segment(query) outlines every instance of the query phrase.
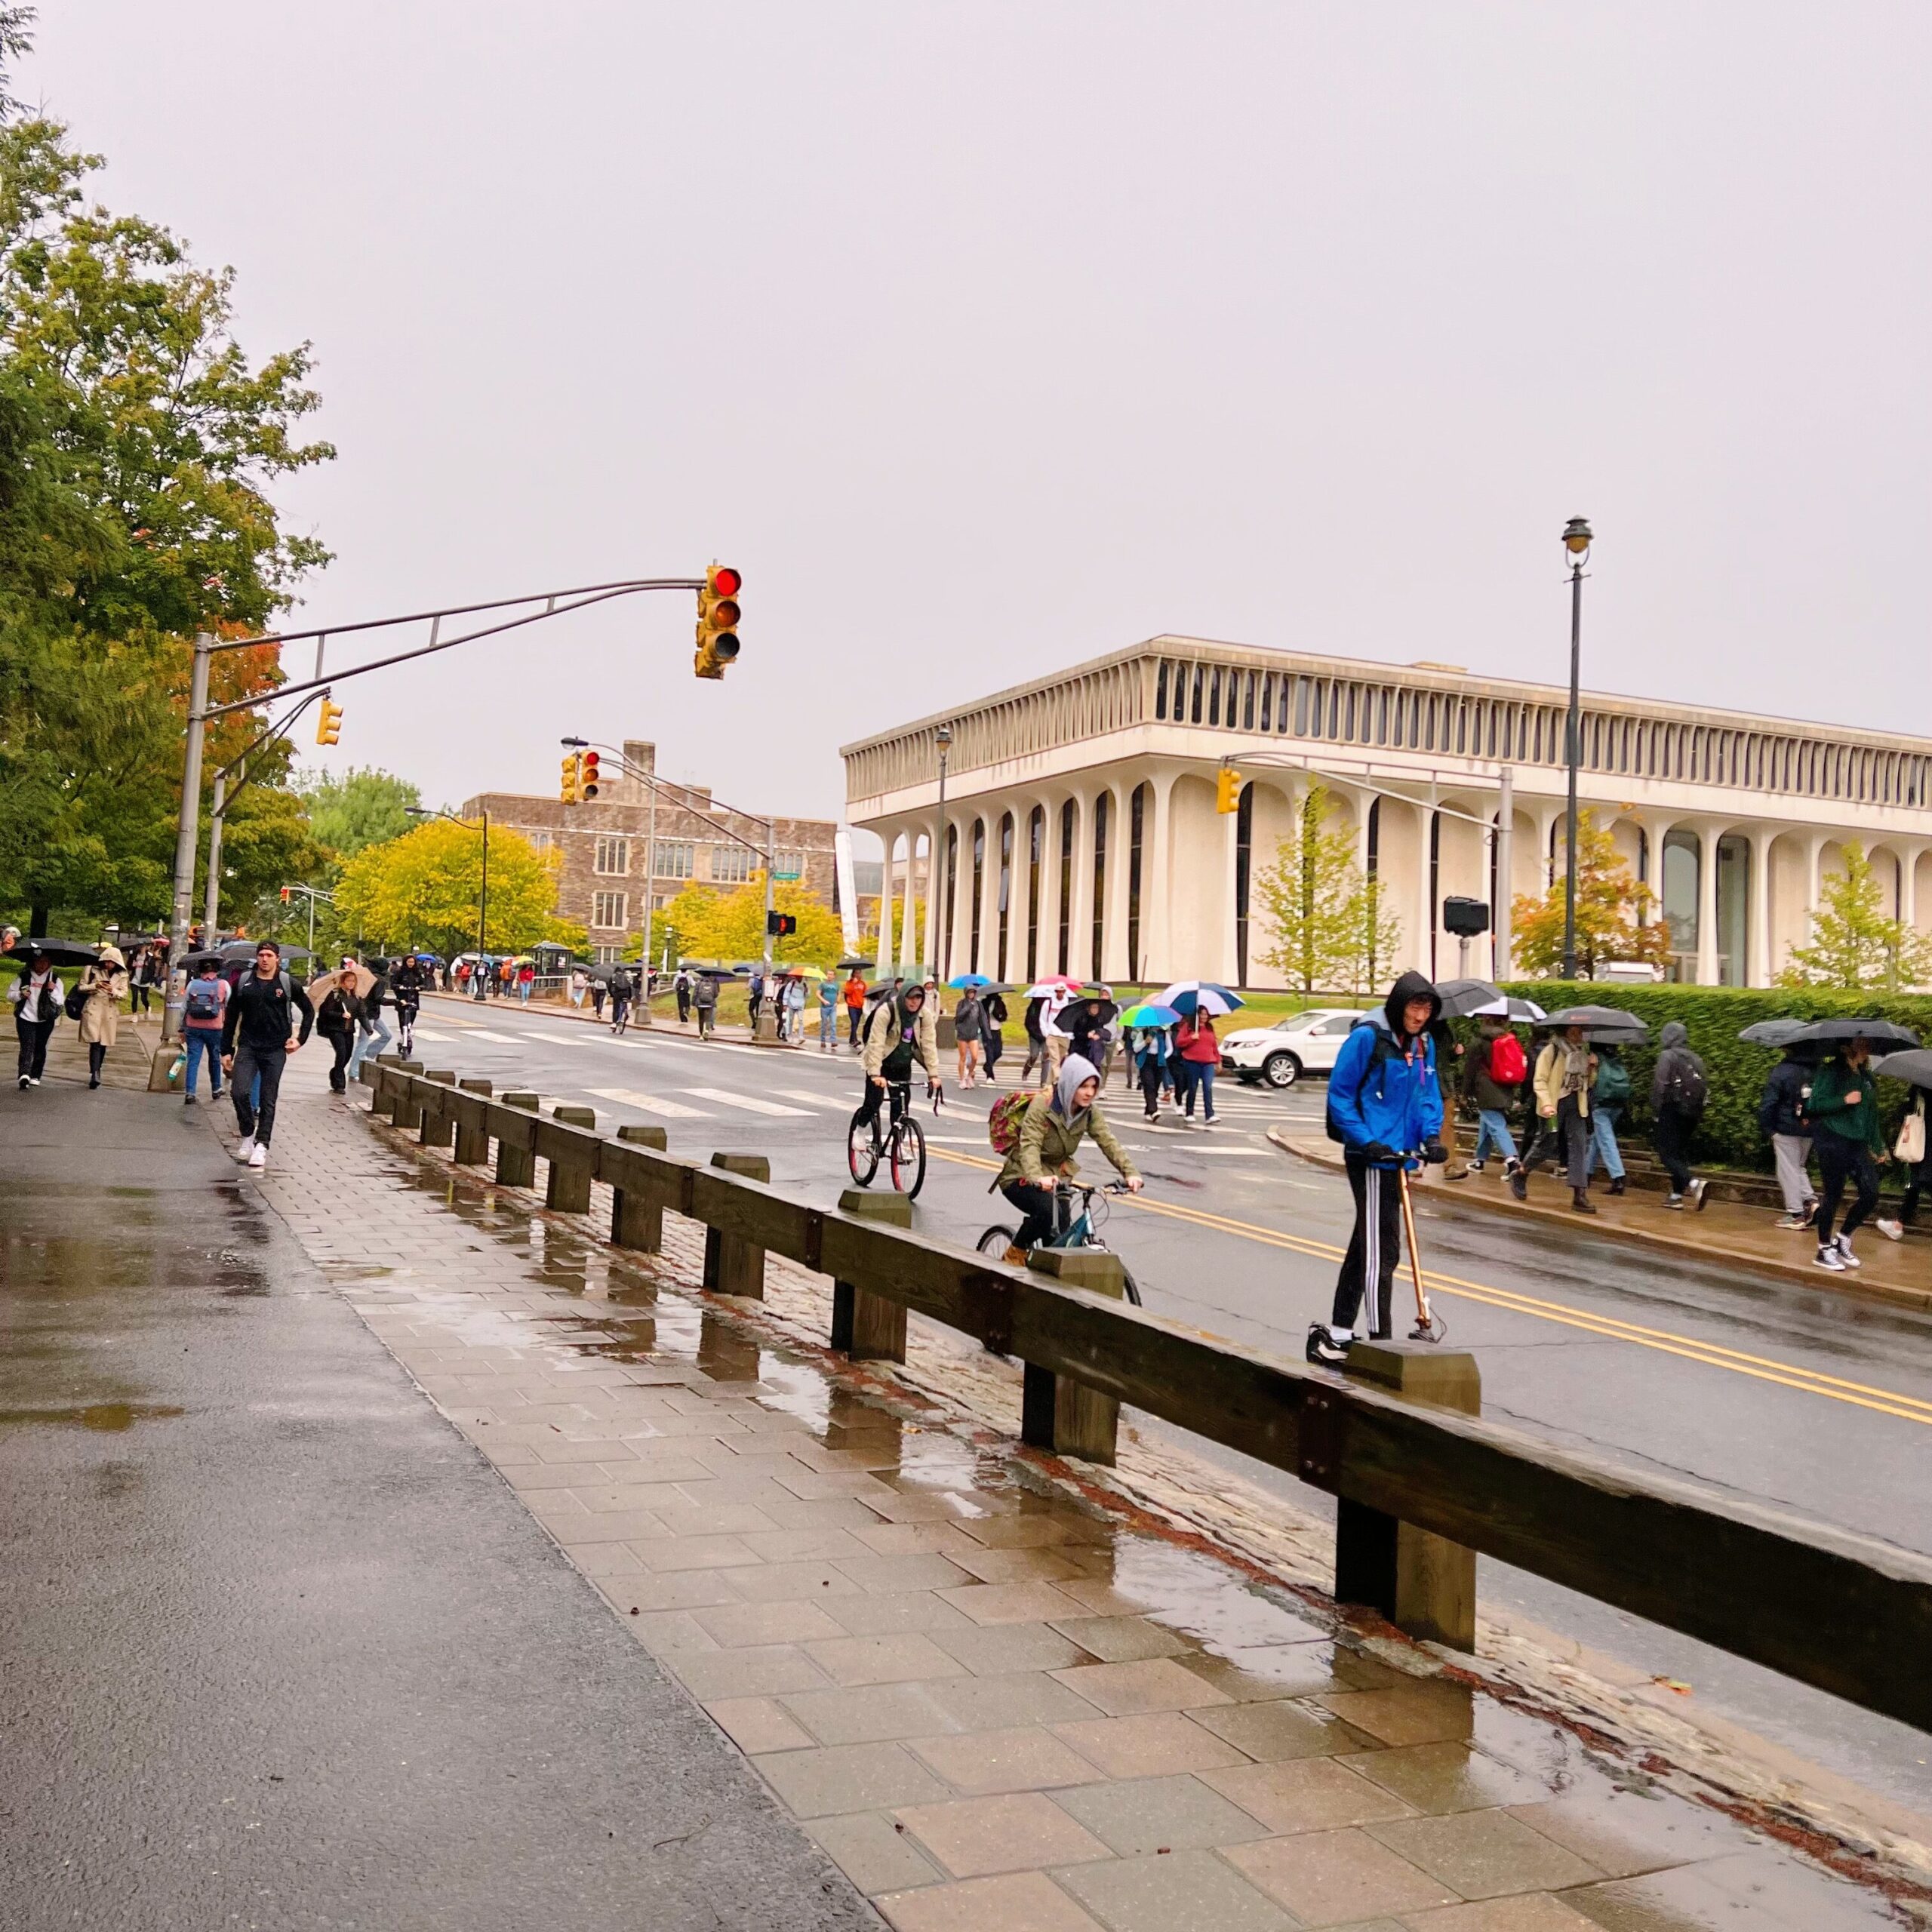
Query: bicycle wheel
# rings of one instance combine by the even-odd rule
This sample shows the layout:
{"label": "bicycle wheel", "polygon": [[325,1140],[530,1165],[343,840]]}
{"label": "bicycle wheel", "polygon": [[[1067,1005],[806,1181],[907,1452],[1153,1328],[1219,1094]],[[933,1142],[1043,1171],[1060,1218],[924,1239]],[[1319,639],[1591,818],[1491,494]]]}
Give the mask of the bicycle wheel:
{"label": "bicycle wheel", "polygon": [[926,1143],[920,1124],[909,1115],[897,1123],[891,1141],[891,1161],[893,1183],[896,1189],[906,1194],[909,1198],[916,1198],[925,1177],[927,1162]]}
{"label": "bicycle wheel", "polygon": [[977,1251],[995,1259],[1003,1259],[1007,1250],[1015,1243],[1018,1230],[1014,1226],[995,1225],[986,1230],[977,1243]]}
{"label": "bicycle wheel", "polygon": [[1125,1298],[1130,1304],[1137,1307],[1143,1305],[1142,1296],[1133,1274],[1123,1261],[1122,1270]]}
{"label": "bicycle wheel", "polygon": [[849,1170],[855,1183],[862,1187],[870,1185],[878,1166],[880,1151],[873,1124],[866,1118],[863,1109],[855,1110],[848,1127],[848,1145]]}

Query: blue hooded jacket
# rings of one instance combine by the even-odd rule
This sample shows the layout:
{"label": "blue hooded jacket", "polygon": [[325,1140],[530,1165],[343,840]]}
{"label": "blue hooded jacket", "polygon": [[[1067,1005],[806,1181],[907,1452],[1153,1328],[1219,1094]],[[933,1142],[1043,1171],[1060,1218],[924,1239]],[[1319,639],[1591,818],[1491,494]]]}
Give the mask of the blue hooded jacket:
{"label": "blue hooded jacket", "polygon": [[[1411,971],[1398,977],[1380,1013],[1371,1014],[1349,1033],[1338,1055],[1328,1084],[1327,1109],[1330,1128],[1347,1147],[1357,1151],[1377,1142],[1402,1155],[1412,1155],[1440,1137],[1444,1122],[1444,1105],[1435,1072],[1432,1043],[1426,1029],[1402,1050],[1402,1011],[1411,999],[1426,998],[1431,1003],[1432,1021],[1440,1011],[1440,1000],[1429,980]],[[1389,1171],[1404,1165],[1413,1171],[1420,1163],[1410,1159],[1374,1163]]]}

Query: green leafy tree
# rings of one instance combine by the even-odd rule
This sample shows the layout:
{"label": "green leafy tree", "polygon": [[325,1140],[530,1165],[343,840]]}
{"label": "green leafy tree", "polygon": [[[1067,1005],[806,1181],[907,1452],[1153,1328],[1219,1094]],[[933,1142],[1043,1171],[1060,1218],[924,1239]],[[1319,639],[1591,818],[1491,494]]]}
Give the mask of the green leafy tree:
{"label": "green leafy tree", "polygon": [[1297,805],[1288,833],[1277,844],[1275,860],[1254,881],[1254,897],[1275,933],[1275,943],[1263,958],[1302,992],[1345,987],[1357,992],[1387,967],[1400,943],[1401,923],[1382,902],[1379,886],[1357,863],[1354,835],[1333,823],[1332,799],[1325,787],[1312,785]]}
{"label": "green leafy tree", "polygon": [[[1576,944],[1579,977],[1593,980],[1599,965],[1612,961],[1633,961],[1662,966],[1668,962],[1672,945],[1668,923],[1654,913],[1655,896],[1636,879],[1617,853],[1610,828],[1598,826],[1588,808],[1578,813]],[[1566,879],[1560,874],[1540,898],[1518,895],[1512,909],[1512,952],[1516,966],[1540,977],[1560,975],[1564,964],[1566,902]]]}
{"label": "green leafy tree", "polygon": [[1890,991],[1932,983],[1932,942],[1883,912],[1881,886],[1862,846],[1849,842],[1843,848],[1843,870],[1823,881],[1809,944],[1793,949],[1778,979],[1782,986]]}
{"label": "green leafy tree", "polygon": [[[272,479],[332,455],[328,445],[298,441],[295,427],[316,407],[306,346],[253,365],[230,333],[232,275],[198,269],[165,228],[85,205],[84,182],[100,160],[75,150],[58,124],[32,118],[0,125],[0,899],[44,927],[51,912],[152,918],[168,898],[190,639],[199,629],[245,636],[286,602],[296,578],[327,556],[311,538],[283,530],[266,489]],[[277,677],[272,652],[238,651],[219,658],[222,697],[265,693]],[[253,734],[246,711],[211,734],[210,774]],[[24,42],[25,14],[0,9],[0,70]]]}
{"label": "green leafy tree", "polygon": [[[475,949],[482,879],[482,841],[478,828],[446,820],[431,820],[399,838],[367,847],[346,863],[334,891],[338,924],[387,949],[425,946],[446,957]],[[559,919],[555,914],[558,861],[512,829],[493,826],[490,833],[488,943],[492,953],[527,952],[540,941],[553,940],[580,951],[587,941],[584,928]]]}
{"label": "green leafy tree", "polygon": [[[764,875],[758,872],[747,883],[727,893],[702,886],[688,886],[657,915],[673,935],[674,956],[720,959],[728,964],[761,958],[764,943]],[[796,934],[774,942],[774,959],[829,968],[844,951],[839,918],[801,882],[784,881],[774,885],[774,909],[795,915],[798,923]],[[630,955],[635,958],[642,942],[640,934]],[[654,936],[663,929],[654,921]]]}
{"label": "green leafy tree", "polygon": [[346,860],[368,848],[405,835],[414,826],[408,809],[421,804],[420,794],[414,784],[375,768],[353,768],[339,777],[323,771],[297,774],[296,789],[306,806],[315,839]]}

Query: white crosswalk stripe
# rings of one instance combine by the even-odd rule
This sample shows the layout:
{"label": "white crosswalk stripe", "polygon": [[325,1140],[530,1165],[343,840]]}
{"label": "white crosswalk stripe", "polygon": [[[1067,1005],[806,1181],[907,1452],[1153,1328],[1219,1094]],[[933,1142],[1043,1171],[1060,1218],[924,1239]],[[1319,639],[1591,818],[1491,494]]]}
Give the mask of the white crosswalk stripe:
{"label": "white crosswalk stripe", "polygon": [[594,1097],[670,1118],[709,1118],[708,1112],[657,1096],[628,1089],[587,1089]]}
{"label": "white crosswalk stripe", "polygon": [[521,1044],[525,1036],[506,1034],[477,1027],[468,1029],[462,1036],[466,1040],[473,1039],[502,1044]]}
{"label": "white crosswalk stripe", "polygon": [[825,1108],[840,1112],[850,1112],[857,1102],[798,1090],[780,1088],[771,1091],[787,1099],[804,1101],[812,1106]]}
{"label": "white crosswalk stripe", "polygon": [[412,1036],[414,1040],[442,1043],[447,1043],[456,1038],[457,1035],[419,1026],[414,1030]]}
{"label": "white crosswalk stripe", "polygon": [[718,1089],[703,1088],[688,1088],[681,1091],[701,1098],[707,1099],[727,1106],[766,1115],[809,1118],[803,1109]]}

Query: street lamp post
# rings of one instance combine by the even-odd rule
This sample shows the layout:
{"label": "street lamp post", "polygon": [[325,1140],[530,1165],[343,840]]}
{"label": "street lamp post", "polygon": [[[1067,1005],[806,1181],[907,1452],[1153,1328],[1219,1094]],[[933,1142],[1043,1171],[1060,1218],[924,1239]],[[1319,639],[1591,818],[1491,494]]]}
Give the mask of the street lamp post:
{"label": "street lamp post", "polygon": [[954,734],[949,724],[940,724],[936,734],[938,755],[937,832],[929,859],[928,894],[936,894],[939,911],[934,923],[937,940],[935,948],[934,970],[940,985],[949,980],[950,893],[943,856],[948,835],[946,808],[948,758]]}
{"label": "street lamp post", "polygon": [[1583,580],[1593,534],[1586,519],[1579,517],[1569,520],[1561,540],[1571,558],[1571,610],[1569,700],[1567,739],[1567,793],[1565,900],[1563,976],[1566,983],[1575,980],[1577,962],[1576,906],[1578,868],[1578,774],[1580,752],[1580,667]]}
{"label": "street lamp post", "polygon": [[[481,811],[481,862],[478,941],[478,970],[472,977],[477,990],[474,996],[479,999],[485,998],[481,963],[487,952],[487,910],[489,819],[487,808]],[[405,807],[407,815],[421,819],[438,818],[471,829],[469,821],[448,811],[417,806]]]}

